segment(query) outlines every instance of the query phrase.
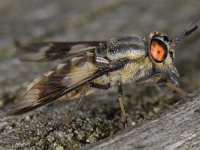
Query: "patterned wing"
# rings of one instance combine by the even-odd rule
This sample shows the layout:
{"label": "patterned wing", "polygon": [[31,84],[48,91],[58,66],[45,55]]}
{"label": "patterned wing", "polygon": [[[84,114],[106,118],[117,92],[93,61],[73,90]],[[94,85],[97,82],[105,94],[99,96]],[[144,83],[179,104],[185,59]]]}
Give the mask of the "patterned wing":
{"label": "patterned wing", "polygon": [[104,47],[106,46],[106,41],[90,41],[86,42],[82,41],[84,42],[50,42],[38,43],[27,46],[20,49],[18,50],[21,51],[23,53],[20,59],[26,61],[47,61],[61,59],[65,58],[69,60],[70,59],[75,56],[80,56],[80,55],[85,53],[88,51],[93,51],[97,48]]}
{"label": "patterned wing", "polygon": [[47,73],[46,73],[41,77],[36,79],[28,86],[26,94],[25,94],[21,103],[16,109],[13,113],[16,114],[24,113],[25,112],[36,108],[52,101],[56,99],[69,92],[78,87],[78,85],[74,87],[74,85],[75,85],[84,79],[94,74],[98,69],[98,67],[96,63],[95,64],[95,59],[94,55],[86,55],[83,57],[78,57],[74,59],[67,61],[66,63],[60,64],[53,70]]}

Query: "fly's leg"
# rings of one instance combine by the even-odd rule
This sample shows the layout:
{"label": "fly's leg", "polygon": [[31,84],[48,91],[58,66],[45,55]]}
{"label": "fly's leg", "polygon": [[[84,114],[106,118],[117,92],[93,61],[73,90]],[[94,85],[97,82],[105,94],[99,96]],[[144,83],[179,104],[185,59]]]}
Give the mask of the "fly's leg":
{"label": "fly's leg", "polygon": [[166,79],[166,75],[162,73],[158,73],[154,74],[150,76],[145,77],[136,81],[136,84],[141,84],[147,86],[157,85],[159,83],[163,83],[164,80],[162,79]]}
{"label": "fly's leg", "polygon": [[66,123],[64,124],[70,123],[70,122],[78,109],[79,109],[82,104],[84,100],[85,94],[89,88],[93,88],[104,89],[108,89],[110,86],[110,84],[103,85],[94,83],[89,83],[89,85],[84,88],[84,90],[79,94],[81,95],[79,99],[79,100],[76,101],[76,103],[72,108],[68,114],[65,118],[63,122]]}
{"label": "fly's leg", "polygon": [[84,97],[86,92],[89,88],[89,86],[86,86],[85,90],[84,90],[80,93],[80,97],[76,102],[76,103],[71,109],[67,115],[65,115],[63,119],[52,128],[52,131],[60,127],[61,125],[70,123],[70,122],[74,116],[76,112],[80,107],[84,100]]}
{"label": "fly's leg", "polygon": [[[128,123],[127,119],[127,115],[125,109],[124,101],[123,96],[123,90],[121,82],[118,82],[118,92],[117,90],[118,96],[119,104],[122,114],[122,122],[124,127],[127,128],[127,121]],[[94,83],[90,83],[90,86],[94,88],[103,89],[105,90],[106,89],[110,88],[110,84],[103,85]]]}
{"label": "fly's leg", "polygon": [[65,117],[66,118],[64,118],[62,123],[66,124],[70,123],[70,122],[74,116],[77,111],[80,107],[85,99],[84,96],[85,98],[85,94],[89,87],[86,87],[85,90],[84,90],[80,93],[80,97],[76,102],[74,106],[73,106],[69,112]]}
{"label": "fly's leg", "polygon": [[181,95],[184,96],[192,96],[192,95],[186,92],[182,89],[174,84],[166,74],[160,73],[156,73],[156,74],[146,77],[135,82],[139,84],[152,85],[161,84],[166,86],[174,91],[175,91]]}
{"label": "fly's leg", "polygon": [[194,95],[185,91],[179,87],[176,86],[170,82],[165,82],[165,84],[166,86],[174,91],[175,91],[181,95],[190,97]]}
{"label": "fly's leg", "polygon": [[127,122],[128,124],[127,118],[128,120],[127,116],[128,117],[126,113],[125,108],[123,94],[123,90],[121,82],[118,82],[118,93],[117,91],[118,95],[119,104],[122,114],[122,122],[124,127],[127,128],[128,127]]}

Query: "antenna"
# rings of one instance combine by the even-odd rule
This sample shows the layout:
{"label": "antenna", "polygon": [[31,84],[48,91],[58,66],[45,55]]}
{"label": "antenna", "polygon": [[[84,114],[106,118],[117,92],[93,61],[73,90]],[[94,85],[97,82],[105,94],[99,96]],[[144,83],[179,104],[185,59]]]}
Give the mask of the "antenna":
{"label": "antenna", "polygon": [[173,39],[171,43],[174,45],[175,45],[183,40],[197,29],[198,27],[199,26],[195,25],[200,19],[200,15],[198,15],[194,21],[187,26],[184,31],[179,34]]}

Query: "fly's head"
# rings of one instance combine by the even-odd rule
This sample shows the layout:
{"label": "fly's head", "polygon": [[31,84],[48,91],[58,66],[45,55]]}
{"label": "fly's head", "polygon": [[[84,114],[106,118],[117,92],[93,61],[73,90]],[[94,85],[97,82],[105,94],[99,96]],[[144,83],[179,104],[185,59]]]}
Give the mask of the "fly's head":
{"label": "fly's head", "polygon": [[150,39],[148,53],[149,57],[153,64],[156,71],[157,72],[162,72],[168,75],[170,80],[173,81],[171,82],[177,86],[178,86],[178,79],[179,75],[177,70],[174,64],[175,52],[175,45],[184,39],[194,31],[197,29],[197,26],[193,27],[193,28],[186,30],[173,39],[168,38],[167,36],[161,33],[157,32],[156,32],[150,34]]}

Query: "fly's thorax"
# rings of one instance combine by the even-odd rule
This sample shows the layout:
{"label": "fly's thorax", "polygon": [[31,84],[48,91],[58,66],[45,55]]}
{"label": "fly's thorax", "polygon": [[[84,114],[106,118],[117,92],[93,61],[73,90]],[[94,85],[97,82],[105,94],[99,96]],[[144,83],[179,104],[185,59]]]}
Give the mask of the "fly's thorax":
{"label": "fly's thorax", "polygon": [[111,39],[108,43],[108,46],[106,52],[106,57],[109,59],[113,61],[116,61],[120,59],[127,59],[131,60],[135,59],[140,58],[146,55],[147,53],[146,48],[147,50],[147,43],[146,43],[144,38],[140,36],[136,36],[137,35],[133,36],[125,36]]}
{"label": "fly's thorax", "polygon": [[150,62],[148,58],[146,58],[141,61],[137,62],[131,62],[124,66],[124,67],[121,71],[122,77],[121,75],[121,79],[122,83],[127,84],[132,83],[130,84],[134,84],[134,82],[142,78],[148,77],[148,76],[152,74],[153,68],[152,70],[153,66],[153,65],[151,61]]}

